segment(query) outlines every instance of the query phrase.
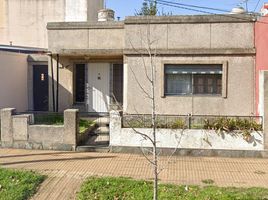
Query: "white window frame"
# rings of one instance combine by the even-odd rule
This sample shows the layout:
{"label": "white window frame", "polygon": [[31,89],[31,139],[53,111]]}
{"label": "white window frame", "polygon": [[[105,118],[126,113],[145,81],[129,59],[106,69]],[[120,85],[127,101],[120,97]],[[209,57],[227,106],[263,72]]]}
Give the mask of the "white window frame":
{"label": "white window frame", "polygon": [[[228,62],[226,61],[203,61],[205,60],[199,61],[201,60],[193,61],[180,61],[168,60],[164,60],[163,62],[162,60],[161,79],[161,89],[160,93],[162,98],[171,97],[173,96],[171,95],[172,96],[166,95],[165,94],[165,65],[171,64],[178,65],[196,64],[205,65],[211,65],[215,64],[218,65],[222,65],[222,94],[220,95],[200,95],[196,94],[186,95],[188,96],[203,96],[210,97],[208,96],[214,97],[218,97],[227,98],[227,90],[228,68]],[[185,96],[185,95],[177,95],[174,97],[178,97]]]}

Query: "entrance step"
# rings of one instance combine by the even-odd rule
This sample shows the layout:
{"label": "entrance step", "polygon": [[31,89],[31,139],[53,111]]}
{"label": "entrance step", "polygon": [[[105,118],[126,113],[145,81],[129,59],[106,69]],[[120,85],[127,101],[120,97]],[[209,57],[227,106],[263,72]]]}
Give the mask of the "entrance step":
{"label": "entrance step", "polygon": [[96,128],[93,132],[94,134],[99,135],[109,135],[109,127],[105,126],[103,126]]}
{"label": "entrance step", "polygon": [[76,149],[77,152],[103,152],[101,153],[109,152],[110,150],[109,146],[105,145],[87,145],[83,146],[78,146]]}
{"label": "entrance step", "polygon": [[[77,147],[77,151],[81,151],[100,152],[106,152],[109,150],[109,143],[110,139],[109,132],[109,124],[110,120],[109,116],[94,116],[96,117],[91,116],[90,118],[88,117],[86,118],[95,122],[96,125],[95,128],[90,131],[87,139],[86,137],[82,144]],[[85,118],[85,116],[82,117]]]}
{"label": "entrance step", "polygon": [[91,135],[87,142],[86,141],[86,145],[92,145],[105,144],[109,145],[109,139],[110,139],[109,135]]}
{"label": "entrance step", "polygon": [[96,124],[97,125],[100,127],[108,127],[109,126],[110,118],[108,117],[98,117],[93,119],[92,119]]}

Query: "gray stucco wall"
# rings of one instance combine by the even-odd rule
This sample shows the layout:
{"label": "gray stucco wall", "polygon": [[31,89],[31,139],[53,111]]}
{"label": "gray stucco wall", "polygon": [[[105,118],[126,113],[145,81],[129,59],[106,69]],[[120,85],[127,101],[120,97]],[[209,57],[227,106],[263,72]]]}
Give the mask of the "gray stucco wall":
{"label": "gray stucco wall", "polygon": [[84,22],[66,23],[49,23],[47,27],[48,29],[48,34],[49,48],[52,52],[56,53],[67,54],[71,50],[76,50],[76,54],[74,51],[72,53],[76,55],[83,52],[86,53],[86,50],[122,50],[124,45],[124,31],[122,22],[102,22],[94,23]]}
{"label": "gray stucco wall", "polygon": [[[68,57],[59,57],[59,111],[62,111],[69,108],[72,108],[73,102],[73,64]],[[53,112],[52,89],[52,77],[51,62],[49,57],[49,64],[48,68],[49,78],[49,110]],[[56,80],[57,74],[57,61],[56,57],[53,57],[54,86],[55,90],[54,89],[55,95],[55,99],[56,97],[56,90],[57,78]]]}
{"label": "gray stucco wall", "polygon": [[[157,72],[156,73],[156,112],[160,114],[183,114],[183,115],[191,113],[197,115],[250,115],[254,114],[254,56],[234,56],[228,55],[226,56],[208,56],[204,57],[196,56],[182,56],[178,57],[174,56],[166,57],[164,56],[158,57],[154,60]],[[162,72],[163,64],[168,62],[183,63],[186,61],[193,62],[197,61],[201,63],[206,62],[208,63],[213,61],[224,62],[224,61],[228,63],[227,79],[227,94],[226,98],[221,96],[170,96],[162,97],[163,83],[164,76]],[[151,112],[150,106],[150,102],[145,93],[141,89],[137,83],[138,82],[150,93],[150,84],[145,74],[142,58],[138,56],[128,56],[125,60],[125,75],[124,94],[124,111],[131,114],[142,113],[146,114]],[[144,58],[148,70],[150,69],[149,58]]]}
{"label": "gray stucco wall", "polygon": [[125,49],[131,49],[134,47],[138,49],[143,48],[147,45],[147,38],[149,37],[150,41],[155,41],[151,48],[166,49],[194,49],[225,48],[229,49],[234,48],[254,48],[254,23],[197,23],[189,24],[152,24],[148,25],[144,24],[125,24]]}
{"label": "gray stucco wall", "polygon": [[14,115],[15,109],[11,108],[1,109],[1,147],[8,148],[34,149],[59,150],[66,150],[70,151],[75,150],[77,141],[78,123],[78,118],[77,114],[78,110],[65,110],[64,115],[64,126],[58,125],[31,125],[31,115],[28,114],[24,115]]}

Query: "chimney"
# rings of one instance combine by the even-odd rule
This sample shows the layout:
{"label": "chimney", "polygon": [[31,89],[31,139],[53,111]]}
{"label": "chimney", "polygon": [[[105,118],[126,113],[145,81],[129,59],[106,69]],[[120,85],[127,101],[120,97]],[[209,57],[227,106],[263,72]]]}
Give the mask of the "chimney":
{"label": "chimney", "polygon": [[245,14],[246,12],[244,8],[242,7],[236,7],[234,8],[233,8],[230,14]]}
{"label": "chimney", "polygon": [[98,14],[98,20],[99,22],[108,21],[114,21],[114,16],[115,12],[113,10],[109,9],[103,9],[99,11]]}

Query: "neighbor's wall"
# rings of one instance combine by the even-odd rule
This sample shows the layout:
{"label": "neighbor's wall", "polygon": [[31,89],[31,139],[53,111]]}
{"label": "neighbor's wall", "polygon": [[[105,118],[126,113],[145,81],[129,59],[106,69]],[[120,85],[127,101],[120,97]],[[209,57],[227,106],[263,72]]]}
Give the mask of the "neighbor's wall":
{"label": "neighbor's wall", "polygon": [[265,71],[264,74],[264,83],[263,87],[264,95],[263,99],[264,105],[264,116],[263,114],[264,118],[264,141],[265,149],[268,149],[268,71]]}
{"label": "neighbor's wall", "polygon": [[1,36],[0,40],[0,44],[9,44],[11,41],[13,45],[22,46],[40,47],[47,48],[47,41],[46,26],[47,22],[52,21],[64,21],[65,7],[64,0],[48,0],[44,1],[30,0],[2,0],[6,6],[4,11],[6,20],[4,27],[4,37]]}
{"label": "neighbor's wall", "polygon": [[267,36],[268,28],[267,24],[268,22],[268,17],[266,16],[261,18],[255,24],[255,35],[256,55],[256,106],[257,114],[262,115],[264,114],[264,103],[263,101],[264,93],[263,89],[264,85],[264,81],[263,74],[266,69],[267,72],[268,68],[268,56],[267,58],[268,48],[267,44],[268,40],[268,34]]}
{"label": "neighbor's wall", "polygon": [[[151,46],[153,54],[156,49],[157,56],[154,60],[156,68],[156,112],[160,114],[179,114],[224,115],[255,115],[255,69],[254,22],[236,22],[226,18],[228,22],[222,21],[219,16],[214,16],[220,19],[210,18],[204,21],[207,16],[201,17],[189,17],[189,20],[186,16],[178,17],[174,17],[167,18],[155,18],[151,25],[145,24],[146,20],[142,20],[136,17],[128,18],[125,22],[125,26],[124,93],[124,112],[135,114],[136,113],[151,113],[150,104],[149,100],[142,91],[137,83],[138,82],[150,92],[150,85],[146,78],[143,61],[138,50],[143,51],[148,44],[148,40],[154,41]],[[164,63],[171,63],[178,64],[187,62],[191,64],[191,61],[196,62],[227,62],[227,97],[184,96],[162,97],[161,91],[163,87],[164,76],[162,72]],[[148,70],[150,63],[148,56],[143,56]],[[209,24],[209,20],[214,21]],[[188,22],[192,20],[192,24]]]}
{"label": "neighbor's wall", "polygon": [[[6,41],[6,37],[5,28],[7,23],[6,19],[7,21],[6,14],[6,1],[4,0],[0,0],[0,33],[2,40]],[[1,42],[1,38],[0,40]]]}
{"label": "neighbor's wall", "polygon": [[0,108],[11,107],[16,107],[18,111],[24,111],[28,109],[27,83],[27,72],[28,70],[27,55],[23,54],[4,52],[0,52],[0,104]]}
{"label": "neighbor's wall", "polygon": [[48,22],[79,21],[97,21],[97,13],[103,6],[103,0],[47,0],[43,1],[37,0],[0,0],[0,44],[8,44],[8,46],[11,41],[13,45],[20,46],[26,46],[48,48],[47,39],[47,33],[46,26]]}

